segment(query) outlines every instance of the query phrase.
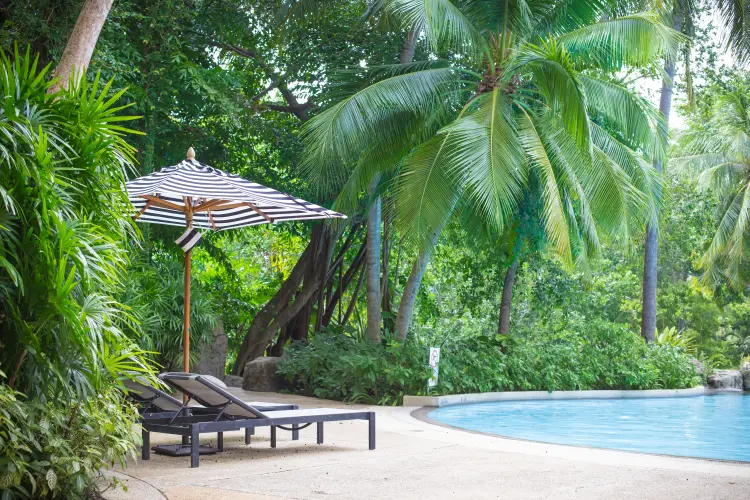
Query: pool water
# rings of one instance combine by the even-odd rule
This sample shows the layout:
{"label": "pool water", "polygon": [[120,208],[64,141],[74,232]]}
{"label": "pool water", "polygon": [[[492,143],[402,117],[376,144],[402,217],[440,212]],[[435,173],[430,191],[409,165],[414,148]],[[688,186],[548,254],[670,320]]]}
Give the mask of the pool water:
{"label": "pool water", "polygon": [[750,462],[750,395],[719,395],[675,398],[499,402],[441,407],[429,413],[429,417],[446,424],[470,430],[510,437],[557,444],[573,445],[651,453]]}

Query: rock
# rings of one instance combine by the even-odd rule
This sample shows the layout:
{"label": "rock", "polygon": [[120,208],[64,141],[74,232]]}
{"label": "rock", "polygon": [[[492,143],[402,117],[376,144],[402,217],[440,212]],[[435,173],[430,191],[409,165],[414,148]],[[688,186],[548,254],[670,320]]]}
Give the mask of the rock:
{"label": "rock", "polygon": [[718,390],[743,390],[743,376],[741,372],[737,370],[718,370],[708,376],[707,381],[709,387]]}
{"label": "rock", "polygon": [[243,377],[232,375],[225,375],[224,377],[224,381],[227,386],[232,387],[236,387],[241,388],[243,384]]}
{"label": "rock", "polygon": [[704,365],[698,360],[694,358],[690,358],[690,362],[694,365],[696,374],[700,375],[704,373]]}
{"label": "rock", "polygon": [[276,374],[278,364],[281,358],[277,357],[261,357],[246,363],[244,370],[244,374],[242,388],[249,391],[270,392],[278,392],[283,385],[283,378]]}
{"label": "rock", "polygon": [[743,378],[743,382],[744,390],[750,391],[750,361],[747,361],[742,364],[741,373]]}
{"label": "rock", "polygon": [[218,319],[212,333],[211,341],[206,343],[201,344],[199,352],[199,361],[194,371],[203,375],[210,375],[219,379],[223,380],[225,376],[228,340],[223,328],[222,319]]}

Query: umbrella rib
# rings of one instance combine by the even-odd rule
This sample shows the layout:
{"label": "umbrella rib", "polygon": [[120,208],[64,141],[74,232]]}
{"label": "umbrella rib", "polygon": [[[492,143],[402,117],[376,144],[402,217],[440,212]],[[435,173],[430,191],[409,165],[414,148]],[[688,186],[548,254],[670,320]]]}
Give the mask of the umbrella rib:
{"label": "umbrella rib", "polygon": [[151,207],[152,203],[152,201],[148,200],[147,201],[143,208],[134,216],[133,215],[133,220],[136,220],[147,211],[147,209]]}
{"label": "umbrella rib", "polygon": [[208,218],[212,227],[214,231],[217,231],[217,227],[215,222],[213,216],[212,212],[210,208],[208,208],[207,211]]}
{"label": "umbrella rib", "polygon": [[218,199],[213,199],[204,202],[196,206],[193,210],[193,212],[198,212],[207,211],[210,209],[216,208],[217,205],[219,205],[230,202],[228,200]]}
{"label": "umbrella rib", "polygon": [[263,217],[264,218],[270,223],[274,223],[273,219],[258,208],[252,203],[250,202],[246,202],[247,207],[248,206]]}
{"label": "umbrella rib", "polygon": [[152,204],[166,208],[179,211],[180,212],[184,212],[184,208],[176,204],[162,199],[156,196],[148,195],[139,195],[148,201],[152,202]]}

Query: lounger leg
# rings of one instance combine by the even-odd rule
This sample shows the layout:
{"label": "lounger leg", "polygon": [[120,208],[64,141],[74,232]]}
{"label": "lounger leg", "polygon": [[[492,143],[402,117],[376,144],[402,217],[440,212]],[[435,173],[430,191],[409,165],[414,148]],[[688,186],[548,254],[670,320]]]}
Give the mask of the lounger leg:
{"label": "lounger leg", "polygon": [[182,445],[184,446],[188,446],[190,443],[189,438],[190,440],[189,436],[182,436]]}
{"label": "lounger leg", "polygon": [[190,426],[191,432],[190,442],[191,450],[191,467],[195,468],[199,467],[199,446],[200,448],[198,426],[199,425],[193,424]]}
{"label": "lounger leg", "polygon": [[318,422],[317,425],[317,444],[323,444],[324,438],[323,426],[323,422]]}
{"label": "lounger leg", "polygon": [[142,431],[142,460],[150,460],[150,433],[144,428]]}
{"label": "lounger leg", "polygon": [[276,448],[276,426],[271,426],[271,446],[272,448]]}
{"label": "lounger leg", "polygon": [[375,413],[370,411],[368,420],[369,428],[369,449],[374,450],[376,445],[375,422]]}
{"label": "lounger leg", "polygon": [[218,432],[217,435],[217,447],[219,451],[224,451],[224,439],[223,432]]}
{"label": "lounger leg", "polygon": [[253,433],[254,429],[252,428],[245,428],[245,443],[246,445],[250,445],[251,443],[251,437]]}
{"label": "lounger leg", "polygon": [[298,424],[292,424],[292,438],[293,440],[297,440],[299,439],[299,435]]}

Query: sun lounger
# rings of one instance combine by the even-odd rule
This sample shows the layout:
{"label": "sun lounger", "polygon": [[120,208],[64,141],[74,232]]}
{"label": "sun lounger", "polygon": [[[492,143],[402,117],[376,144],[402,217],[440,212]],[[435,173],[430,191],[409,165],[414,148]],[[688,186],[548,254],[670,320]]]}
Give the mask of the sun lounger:
{"label": "sun lounger", "polygon": [[199,403],[204,407],[215,409],[215,414],[191,415],[185,416],[179,415],[169,418],[148,419],[143,421],[143,441],[142,460],[150,459],[150,432],[186,436],[190,438],[191,454],[191,467],[199,467],[199,442],[200,434],[209,433],[218,433],[218,449],[223,450],[223,432],[245,429],[245,442],[249,445],[251,432],[258,427],[271,427],[271,447],[275,447],[277,429],[291,431],[294,435],[300,430],[317,423],[317,444],[323,444],[323,426],[325,422],[352,420],[368,420],[369,449],[375,449],[375,413],[370,411],[324,408],[285,410],[265,412],[254,406],[242,401],[208,378],[197,374],[175,372],[159,374],[159,378]]}
{"label": "sun lounger", "polygon": [[[199,404],[189,404],[190,402],[183,402],[149,383],[142,377],[136,376],[135,380],[127,378],[122,381],[127,390],[127,396],[138,405],[141,418],[170,418],[181,413],[185,415],[191,413],[196,414],[217,412],[212,408],[207,408]],[[256,401],[246,403],[263,411],[291,410],[298,409],[297,405]],[[210,376],[202,376],[219,387],[227,388],[220,380]]]}

